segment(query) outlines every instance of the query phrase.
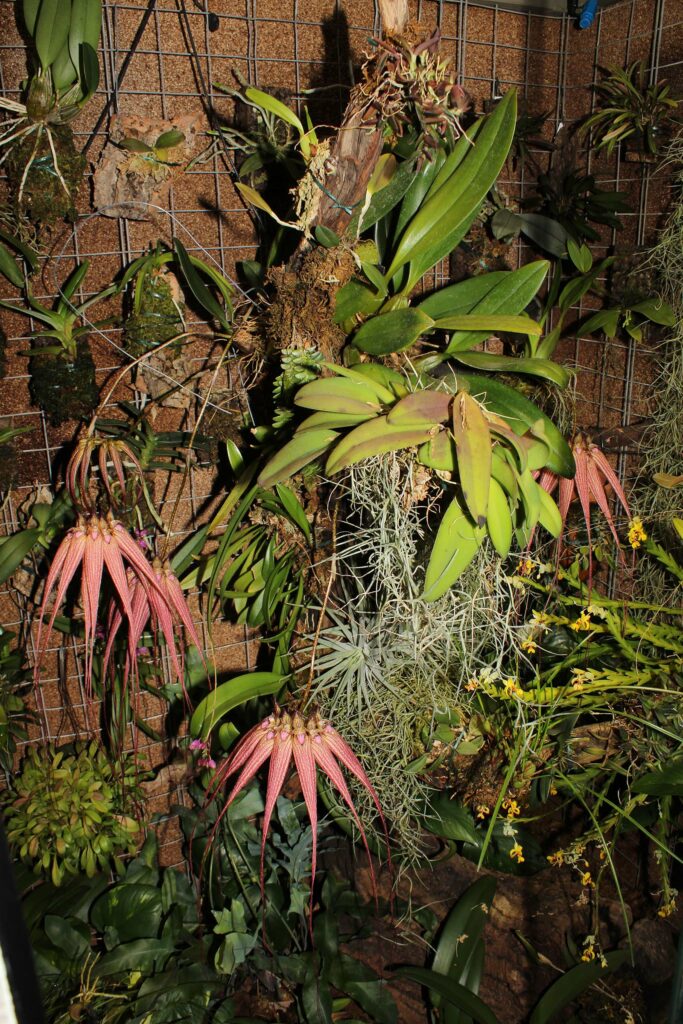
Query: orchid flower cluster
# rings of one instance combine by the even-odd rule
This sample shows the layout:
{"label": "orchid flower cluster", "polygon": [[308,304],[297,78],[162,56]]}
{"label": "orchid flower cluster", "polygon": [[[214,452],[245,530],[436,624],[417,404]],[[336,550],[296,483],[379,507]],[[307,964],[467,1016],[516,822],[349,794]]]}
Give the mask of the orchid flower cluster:
{"label": "orchid flower cluster", "polygon": [[[71,583],[80,571],[85,643],[84,671],[87,692],[91,694],[95,641],[102,622],[106,623],[105,672],[110,663],[114,642],[125,620],[128,628],[125,679],[136,678],[138,650],[147,627],[162,634],[169,653],[172,670],[181,686],[184,679],[184,647],[178,648],[178,634],[184,630],[187,639],[201,651],[201,644],[180,584],[168,563],[157,559],[150,563],[141,546],[113,514],[127,490],[129,468],[141,473],[138,460],[126,444],[89,437],[79,443],[67,467],[66,486],[77,513],[77,520],[59,545],[48,573],[39,614],[34,679],[38,682],[57,614]],[[102,609],[102,587],[105,568],[113,589],[108,608]],[[107,509],[103,514],[100,502],[92,493],[99,483]],[[90,463],[97,451],[100,472],[96,483]],[[113,478],[109,473],[109,464],[113,467]],[[49,610],[54,591],[54,603]]]}

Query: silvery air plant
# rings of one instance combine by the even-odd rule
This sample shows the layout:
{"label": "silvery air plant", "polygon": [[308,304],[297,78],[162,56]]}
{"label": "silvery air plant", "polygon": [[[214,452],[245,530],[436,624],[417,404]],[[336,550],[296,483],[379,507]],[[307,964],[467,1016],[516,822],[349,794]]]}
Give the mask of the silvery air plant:
{"label": "silvery air plant", "polygon": [[216,828],[232,803],[266,761],[270,759],[261,842],[260,882],[262,897],[264,893],[265,844],[270,823],[277,799],[284,785],[292,760],[298,774],[312,829],[313,842],[312,849],[310,910],[313,905],[313,887],[317,863],[317,772],[318,766],[339,793],[346,804],[358,829],[369,859],[372,884],[376,895],[376,881],[366,834],[340,766],[344,766],[368,792],[377,810],[385,836],[390,871],[391,863],[387,826],[377,794],[361,764],[351,748],[330,723],[314,709],[307,714],[294,705],[289,710],[276,705],[272,714],[252,728],[242,739],[216,772],[208,789],[208,798],[213,799],[231,776],[239,773],[220,813]]}
{"label": "silvery air plant", "polygon": [[[39,617],[34,678],[38,681],[57,613],[72,580],[81,572],[81,602],[83,607],[85,652],[84,667],[87,692],[92,692],[93,652],[99,626],[108,625],[108,637],[104,665],[105,671],[110,662],[114,640],[125,619],[128,627],[125,679],[137,677],[137,658],[143,635],[149,623],[154,631],[160,631],[168,649],[173,672],[182,686],[184,675],[183,650],[178,651],[177,634],[184,630],[187,637],[201,652],[201,645],[179,582],[167,562],[147,560],[140,544],[114,515],[124,501],[128,488],[127,477],[140,471],[139,462],[125,443],[88,436],[79,442],[66,470],[66,487],[77,513],[77,522],[67,533],[57,550],[47,576]],[[102,610],[102,582],[105,568],[114,590],[108,609]],[[96,453],[100,475],[94,479],[91,462]],[[54,591],[53,609],[47,612]],[[100,497],[92,497],[98,489]]]}

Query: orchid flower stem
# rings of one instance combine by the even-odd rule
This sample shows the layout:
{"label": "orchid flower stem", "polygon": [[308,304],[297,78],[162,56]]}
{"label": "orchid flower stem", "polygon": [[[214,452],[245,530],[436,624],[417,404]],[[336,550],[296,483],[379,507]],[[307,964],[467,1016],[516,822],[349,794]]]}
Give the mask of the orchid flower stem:
{"label": "orchid flower stem", "polygon": [[301,710],[305,709],[311,692],[315,673],[315,662],[318,644],[332,588],[336,575],[336,564],[337,560],[336,543],[337,524],[338,504],[334,510],[332,524],[332,554],[330,564],[330,572],[319,616],[315,634],[312,642],[309,675],[305,691],[301,703]]}
{"label": "orchid flower stem", "polygon": [[225,345],[215,368],[208,388],[198,415],[187,446],[187,454],[184,471],[172,509],[165,535],[162,556],[163,560],[167,559],[168,546],[178,508],[189,476],[190,468],[190,456],[197,434],[211,397],[216,380],[228,353],[228,346]]}

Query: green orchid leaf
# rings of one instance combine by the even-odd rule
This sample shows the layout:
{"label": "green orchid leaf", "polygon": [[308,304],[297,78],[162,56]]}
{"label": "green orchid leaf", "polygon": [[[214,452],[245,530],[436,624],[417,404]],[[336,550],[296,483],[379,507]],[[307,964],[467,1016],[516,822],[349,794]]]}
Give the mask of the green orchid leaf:
{"label": "green orchid leaf", "polygon": [[482,400],[487,408],[503,417],[511,430],[520,435],[541,423],[544,431],[544,440],[549,450],[547,467],[560,475],[572,478],[575,472],[574,459],[568,444],[556,426],[531,402],[518,391],[500,382],[494,378],[464,373],[460,376],[467,381],[471,394]]}
{"label": "green orchid leaf", "polygon": [[72,0],[71,18],[68,39],[69,54],[72,64],[78,69],[81,65],[81,48],[84,43],[96,54],[99,42],[102,16],[101,7],[101,0]]}
{"label": "green orchid leaf", "polygon": [[370,316],[378,310],[384,300],[382,295],[372,291],[365,282],[353,278],[337,291],[335,305],[334,322],[338,324],[351,323],[356,315]]}
{"label": "green orchid leaf", "polygon": [[453,498],[444,515],[436,536],[425,575],[424,590],[422,596],[425,601],[434,601],[445,594],[452,585],[473,560],[485,536],[485,528],[475,527],[464,512],[457,497]]}
{"label": "green orchid leaf", "polygon": [[[479,840],[471,812],[455,800],[451,799],[448,794],[442,792],[434,795],[429,801],[429,805],[424,818],[425,827],[435,835],[458,842],[468,842],[475,843]],[[482,879],[489,884],[493,882],[493,891],[495,891],[495,881],[491,879]],[[440,970],[435,960],[434,970]]]}
{"label": "green orchid leaf", "polygon": [[268,488],[287,479],[324,453],[339,436],[338,432],[333,429],[319,429],[301,430],[270,459],[258,477],[258,482],[261,487]]}
{"label": "green orchid leaf", "polygon": [[6,277],[11,284],[18,288],[23,288],[24,280],[23,274],[12,256],[4,244],[0,243],[0,274]]}
{"label": "green orchid leaf", "polygon": [[448,421],[453,396],[446,392],[440,392],[429,390],[423,390],[411,393],[398,401],[387,415],[387,421],[391,426],[416,427],[430,428]]}
{"label": "green orchid leaf", "polygon": [[185,133],[177,129],[170,129],[157,137],[154,144],[154,149],[168,149],[176,147],[185,141]]}
{"label": "green orchid leaf", "polygon": [[432,428],[395,426],[388,423],[386,416],[380,416],[358,426],[339,441],[328,458],[325,471],[331,475],[366,458],[392,451],[396,451],[422,444],[430,437]]}
{"label": "green orchid leaf", "polygon": [[486,1004],[476,995],[467,988],[445,976],[427,968],[411,967],[402,967],[395,972],[398,976],[407,978],[435,992],[445,1000],[464,1012],[477,1024],[499,1024],[498,1019]]}
{"label": "green orchid leaf", "polygon": [[0,584],[6,582],[18,568],[26,556],[40,539],[41,531],[35,528],[30,528],[11,535],[0,541]]}
{"label": "green orchid leaf", "polygon": [[397,309],[374,317],[363,324],[352,339],[354,346],[362,351],[374,355],[384,355],[406,349],[413,345],[422,334],[434,327],[434,321],[418,308]]}
{"label": "green orchid leaf", "polygon": [[276,694],[284,684],[286,677],[272,672],[253,672],[239,675],[215,688],[203,699],[194,712],[190,721],[190,732],[192,736],[206,739],[214,727],[231,711],[242,704],[256,697]]}
{"label": "green orchid leaf", "polygon": [[520,316],[472,313],[454,317],[446,317],[434,323],[434,328],[444,330],[480,332],[487,336],[493,333],[506,333],[525,334],[537,337],[542,333],[542,328],[537,322],[526,316]]}
{"label": "green orchid leaf", "polygon": [[458,316],[472,312],[486,295],[507,278],[513,272],[503,271],[496,271],[479,275],[440,289],[419,303],[417,307],[435,320],[441,319],[448,316]]}
{"label": "green orchid leaf", "polygon": [[473,369],[490,372],[517,373],[538,377],[551,381],[561,388],[565,388],[570,379],[570,374],[567,369],[552,361],[538,358],[509,357],[480,352],[459,352],[453,355],[455,360]]}
{"label": "green orchid leaf", "polygon": [[46,71],[57,57],[67,41],[70,27],[71,9],[71,0],[41,0],[40,6],[35,24],[34,41],[42,69]]}
{"label": "green orchid leaf", "polygon": [[567,254],[578,271],[582,273],[586,273],[590,271],[593,261],[591,250],[585,243],[580,244],[570,237],[567,240]]}
{"label": "green orchid leaf", "polygon": [[603,977],[616,970],[628,960],[628,953],[625,949],[605,954],[606,966],[602,965],[599,957],[593,961],[579,964],[568,971],[547,990],[536,1005],[529,1019],[529,1024],[549,1024],[558,1020],[558,1016],[565,1007]]}
{"label": "green orchid leaf", "polygon": [[644,774],[635,779],[632,785],[632,792],[659,797],[670,796],[683,796],[683,760],[676,760],[664,765],[662,769]]}
{"label": "green orchid leaf", "polygon": [[182,273],[194,297],[203,309],[223,327],[228,333],[231,329],[231,324],[223,309],[204,283],[193,261],[180,241],[175,238],[174,247]]}

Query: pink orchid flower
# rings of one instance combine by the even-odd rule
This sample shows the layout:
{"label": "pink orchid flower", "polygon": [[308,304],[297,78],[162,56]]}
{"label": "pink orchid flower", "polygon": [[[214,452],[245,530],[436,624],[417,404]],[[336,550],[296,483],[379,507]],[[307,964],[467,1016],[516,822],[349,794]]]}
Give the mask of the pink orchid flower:
{"label": "pink orchid flower", "polygon": [[127,484],[126,466],[131,467],[137,477],[142,478],[143,472],[138,459],[128,445],[123,440],[86,436],[79,441],[68,463],[65,478],[66,487],[75,507],[87,514],[95,514],[97,504],[91,493],[93,465],[96,456],[99,469],[99,482],[104,489],[111,509],[116,509],[125,503]]}
{"label": "pink orchid flower", "polygon": [[[68,589],[78,570],[82,569],[81,596],[84,612],[85,656],[84,672],[87,690],[91,693],[94,643],[100,626],[99,609],[103,574],[105,567],[114,589],[114,602],[108,618],[109,633],[105,657],[105,667],[111,652],[114,638],[124,619],[128,621],[127,665],[134,673],[141,638],[150,615],[161,630],[171,653],[171,660],[177,675],[182,679],[182,655],[178,656],[175,631],[179,623],[199,648],[199,640],[177,578],[167,569],[150,565],[137,544],[118,521],[109,514],[105,516],[80,516],[75,526],[69,530],[59,546],[49,571],[39,612],[34,679],[37,684],[56,616]],[[54,604],[46,627],[44,620],[54,590]]]}
{"label": "pink orchid flower", "polygon": [[391,866],[387,826],[378,797],[365,771],[351,748],[333,727],[315,711],[305,718],[297,709],[291,712],[276,707],[274,713],[247,732],[218,770],[208,790],[208,798],[212,799],[230,776],[239,773],[217,820],[216,828],[232,803],[266,761],[270,759],[261,843],[260,881],[262,897],[264,892],[264,863],[266,838],[277,799],[282,790],[292,761],[298,774],[313,833],[310,909],[312,914],[313,888],[317,864],[317,767],[321,769],[344,800],[359,831],[369,859],[373,890],[377,892],[376,882],[366,835],[340,767],[340,762],[363,785],[370,795],[378,812],[387,843],[389,870]]}
{"label": "pink orchid flower", "polygon": [[[603,514],[614,538],[621,558],[620,539],[616,530],[606,493],[606,484],[611,486],[615,495],[630,520],[632,518],[627,499],[617,475],[601,449],[584,434],[577,434],[571,446],[575,461],[576,469],[575,477],[571,479],[560,477],[548,470],[543,470],[538,477],[538,484],[551,495],[559,483],[558,506],[564,528],[571,502],[578,496],[588,532],[589,552],[591,548],[591,519],[590,502],[595,501]],[[589,553],[589,588],[592,580],[592,561]]]}

